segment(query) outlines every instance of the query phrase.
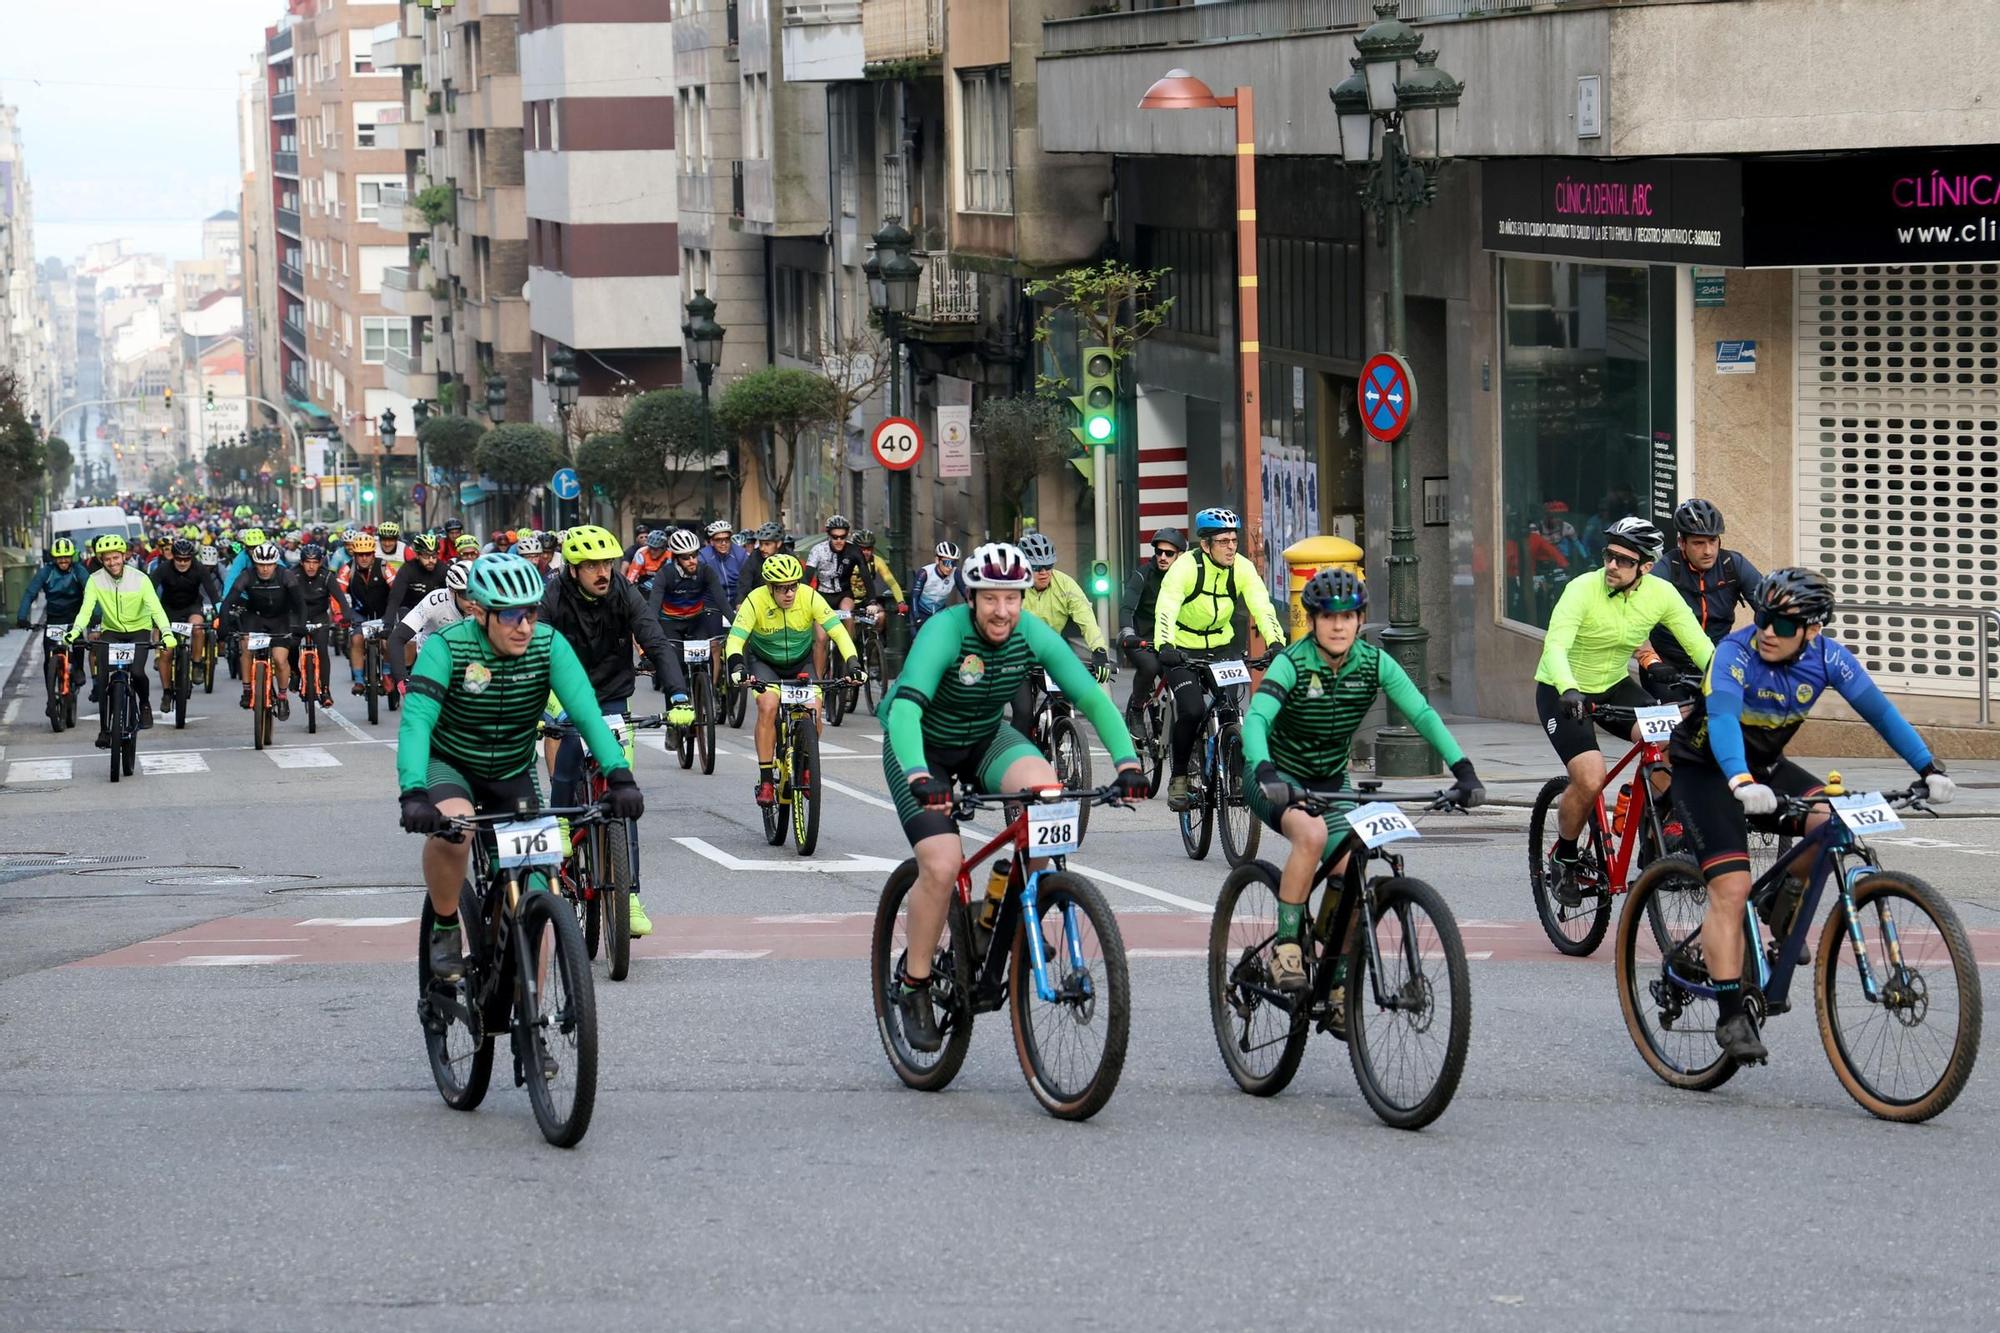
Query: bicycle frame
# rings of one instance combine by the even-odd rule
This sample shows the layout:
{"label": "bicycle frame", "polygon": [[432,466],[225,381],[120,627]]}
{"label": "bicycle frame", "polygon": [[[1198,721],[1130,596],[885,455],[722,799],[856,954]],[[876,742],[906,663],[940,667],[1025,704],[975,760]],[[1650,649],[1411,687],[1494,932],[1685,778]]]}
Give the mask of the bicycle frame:
{"label": "bicycle frame", "polygon": [[[1610,855],[1602,857],[1606,877],[1605,892],[1613,896],[1624,894],[1629,886],[1627,874],[1636,858],[1642,821],[1657,821],[1651,778],[1652,772],[1668,767],[1664,748],[1655,743],[1640,741],[1607,772],[1605,782],[1595,798],[1592,816],[1594,835],[1601,845],[1615,843]],[[1622,832],[1615,835],[1605,807],[1604,791],[1612,789],[1619,774],[1636,761],[1633,797]],[[1643,798],[1644,810],[1638,807]]]}
{"label": "bicycle frame", "polygon": [[[962,906],[971,909],[972,871],[1004,847],[1013,851],[1014,871],[990,936],[986,958],[981,960],[973,992],[997,993],[1014,926],[1022,916],[1039,921],[1038,898],[1042,875],[1065,868],[1066,856],[1052,857],[1050,866],[1040,870],[1028,870],[1028,807],[1024,804],[1000,833],[963,860],[956,881],[956,892]],[[1043,1003],[1053,1003],[1060,997],[1049,972],[1049,957],[1040,929],[1025,932],[1033,985]],[[1085,995],[1091,994],[1074,903],[1064,905],[1065,953],[1071,975],[1078,976]],[[1018,892],[1014,891],[1015,875],[1020,875]]]}

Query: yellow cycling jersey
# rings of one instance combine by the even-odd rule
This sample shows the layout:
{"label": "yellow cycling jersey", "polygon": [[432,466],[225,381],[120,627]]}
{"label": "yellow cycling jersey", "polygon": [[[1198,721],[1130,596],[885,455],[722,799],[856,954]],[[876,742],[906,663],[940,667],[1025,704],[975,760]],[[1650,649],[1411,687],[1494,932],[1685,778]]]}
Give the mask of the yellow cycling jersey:
{"label": "yellow cycling jersey", "polygon": [[1181,554],[1162,578],[1155,605],[1154,643],[1199,651],[1229,645],[1235,636],[1232,623],[1238,599],[1249,609],[1252,622],[1269,645],[1280,646],[1287,640],[1263,580],[1251,560],[1239,555],[1229,566],[1218,564],[1197,547]]}
{"label": "yellow cycling jersey", "polygon": [[779,607],[769,585],[759,586],[744,598],[728,634],[726,652],[731,656],[742,654],[746,645],[763,660],[781,668],[804,660],[813,648],[814,627],[823,628],[847,659],[857,655],[851,636],[835,609],[815,590],[800,584],[790,609]]}
{"label": "yellow cycling jersey", "polygon": [[[891,595],[891,600],[900,604],[907,600],[901,587],[886,562],[880,555],[872,556],[872,571],[875,577]],[[850,577],[850,594],[858,600],[868,596],[868,580],[863,567],[858,565]]]}
{"label": "yellow cycling jersey", "polygon": [[1059,633],[1065,633],[1068,626],[1074,624],[1080,632],[1086,647],[1095,651],[1109,648],[1087,596],[1073,578],[1060,570],[1054,570],[1049,588],[1038,590],[1031,586],[1024,594],[1023,610],[1041,620]]}

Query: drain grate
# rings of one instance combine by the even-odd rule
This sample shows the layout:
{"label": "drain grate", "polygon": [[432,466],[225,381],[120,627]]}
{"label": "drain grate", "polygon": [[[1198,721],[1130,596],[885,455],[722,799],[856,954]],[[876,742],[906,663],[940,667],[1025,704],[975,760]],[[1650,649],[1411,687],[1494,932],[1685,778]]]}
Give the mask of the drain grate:
{"label": "drain grate", "polygon": [[0,851],[0,871],[18,868],[34,868],[105,865],[111,863],[137,861],[139,857],[131,855],[113,855],[71,854],[61,851]]}
{"label": "drain grate", "polygon": [[231,874],[240,871],[242,867],[233,865],[207,864],[203,865],[119,865],[77,870],[73,872],[77,876],[153,880],[163,877]]}

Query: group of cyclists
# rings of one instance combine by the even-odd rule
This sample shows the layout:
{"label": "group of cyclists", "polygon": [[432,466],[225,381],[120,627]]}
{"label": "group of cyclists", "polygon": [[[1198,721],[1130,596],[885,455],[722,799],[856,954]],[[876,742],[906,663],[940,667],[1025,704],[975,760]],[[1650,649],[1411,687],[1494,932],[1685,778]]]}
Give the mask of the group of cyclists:
{"label": "group of cyclists", "polygon": [[[1301,592],[1307,633],[1291,644],[1233,511],[1208,507],[1193,517],[1193,539],[1161,527],[1123,592],[1116,643],[1134,678],[1124,710],[1107,694],[1111,643],[1045,533],[961,549],[942,541],[904,587],[876,554],[873,535],[836,514],[803,557],[781,526],[640,529],[627,544],[599,525],[472,536],[455,520],[407,537],[394,527],[298,530],[296,560],[246,513],[188,526],[148,553],[106,537],[87,556],[58,541],[19,610],[44,597],[50,623],[173,646],[172,623],[224,634],[257,629],[294,644],[309,625],[392,623],[388,664],[405,696],[398,755],[402,827],[438,836],[453,816],[541,798],[539,754],[558,794],[574,789],[586,745],[606,777],[615,814],[635,818],[644,808],[627,751],[602,720],[628,713],[643,659],[679,727],[692,723],[688,670],[712,670],[731,689],[865,671],[859,634],[880,634],[890,614],[908,617],[911,646],[882,704],[884,777],[918,869],[896,1002],[913,1048],[938,1049],[929,967],[964,851],[953,814],[955,784],[1005,793],[1057,784],[1055,767],[1028,733],[1035,690],[1050,681],[1093,726],[1112,760],[1122,800],[1153,795],[1128,724],[1158,689],[1173,697],[1168,805],[1187,808],[1192,746],[1211,703],[1201,665],[1225,654],[1260,668],[1241,727],[1244,802],[1285,843],[1271,975],[1282,991],[1308,986],[1300,945],[1308,892],[1322,866],[1350,849],[1349,806],[1304,802],[1306,789],[1345,786],[1354,732],[1384,694],[1450,765],[1454,804],[1476,806],[1485,792],[1471,760],[1397,662],[1362,637],[1369,587],[1350,568],[1319,569]],[[1573,906],[1588,892],[1578,845],[1607,778],[1593,708],[1680,702],[1667,790],[1708,888],[1704,938],[1718,1000],[1717,1045],[1738,1062],[1764,1059],[1760,1033],[1731,973],[1749,887],[1748,830],[1769,825],[1783,798],[1815,795],[1824,783],[1786,758],[1784,749],[1822,693],[1836,691],[1910,764],[1935,804],[1953,796],[1946,769],[1827,628],[1837,606],[1826,578],[1796,566],[1763,574],[1723,544],[1724,517],[1712,502],[1691,498],[1673,513],[1674,542],[1646,517],[1626,516],[1604,529],[1601,568],[1571,579],[1553,610],[1534,684],[1536,712],[1570,779],[1546,873],[1555,897]],[[456,976],[462,941],[455,910],[467,854],[462,843],[430,836],[422,860],[437,923],[429,948],[433,976]],[[775,694],[757,692],[755,801],[774,801]],[[574,732],[544,755],[536,743],[546,722],[569,720]],[[722,644],[691,668],[683,649],[698,639]],[[629,899],[633,935],[652,929],[635,891]],[[289,673],[276,655],[280,718]]]}

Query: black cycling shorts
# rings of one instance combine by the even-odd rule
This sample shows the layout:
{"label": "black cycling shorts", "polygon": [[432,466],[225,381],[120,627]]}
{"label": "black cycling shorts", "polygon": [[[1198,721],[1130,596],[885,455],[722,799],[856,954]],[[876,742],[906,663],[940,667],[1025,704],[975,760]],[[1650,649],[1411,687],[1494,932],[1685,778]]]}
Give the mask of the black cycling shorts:
{"label": "black cycling shorts", "polygon": [[236,628],[241,634],[266,633],[272,636],[272,647],[289,649],[295,646],[291,621],[286,617],[266,617],[246,612],[238,620]]}
{"label": "black cycling shorts", "polygon": [[[1681,758],[1673,764],[1671,794],[1705,879],[1711,881],[1732,872],[1749,872],[1748,829],[1753,824],[1763,831],[1797,833],[1797,827],[1783,827],[1777,816],[1748,816],[1731,791],[1728,779],[1714,764]],[[1789,760],[1781,759],[1757,778],[1782,796],[1803,797],[1819,793],[1825,783]]]}
{"label": "black cycling shorts", "polygon": [[538,810],[542,804],[536,766],[532,764],[520,774],[504,779],[487,779],[466,775],[448,761],[434,756],[427,774],[427,792],[434,805],[450,799],[463,799],[471,802],[476,813],[487,814],[507,813],[516,810],[520,801],[527,801],[529,810]]}
{"label": "black cycling shorts", "polygon": [[753,649],[744,653],[746,673],[753,679],[763,684],[772,684],[795,680],[802,673],[812,675],[812,660],[809,655],[789,664],[774,664],[761,657]]}
{"label": "black cycling shorts", "polygon": [[[1572,721],[1563,710],[1560,691],[1547,682],[1537,682],[1535,699],[1538,715],[1552,745],[1566,766],[1579,755],[1600,749],[1590,718]],[[1603,692],[1583,695],[1587,702],[1629,708],[1649,707],[1658,702],[1641,686],[1629,677]],[[1599,727],[1622,740],[1630,740],[1629,734],[1620,734],[1599,723]]]}

